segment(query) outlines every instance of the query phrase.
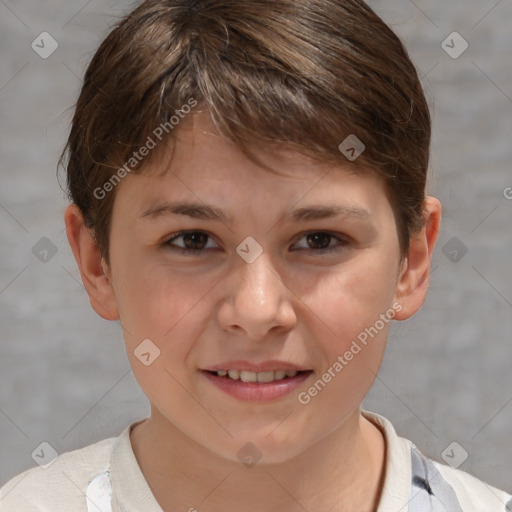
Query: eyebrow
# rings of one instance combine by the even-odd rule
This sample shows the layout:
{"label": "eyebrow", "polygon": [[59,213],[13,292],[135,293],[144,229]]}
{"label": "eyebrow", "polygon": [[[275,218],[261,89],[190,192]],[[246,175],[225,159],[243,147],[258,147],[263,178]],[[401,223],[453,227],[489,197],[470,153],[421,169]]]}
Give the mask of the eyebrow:
{"label": "eyebrow", "polygon": [[[217,221],[231,225],[233,222],[233,217],[225,213],[222,209],[207,205],[197,203],[177,202],[163,202],[155,205],[144,211],[139,218],[139,220],[157,219],[162,217],[171,216],[187,216],[196,219]],[[365,220],[372,220],[373,216],[366,210],[360,207],[345,205],[313,205],[297,209],[288,213],[284,216],[284,220],[289,221],[300,221],[326,219],[338,216],[356,217]]]}

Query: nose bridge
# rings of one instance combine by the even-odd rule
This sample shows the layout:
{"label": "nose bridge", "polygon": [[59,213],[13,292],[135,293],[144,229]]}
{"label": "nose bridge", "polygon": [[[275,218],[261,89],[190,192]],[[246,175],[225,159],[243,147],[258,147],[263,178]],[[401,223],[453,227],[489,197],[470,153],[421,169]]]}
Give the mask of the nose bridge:
{"label": "nose bridge", "polygon": [[261,310],[268,308],[276,307],[281,299],[283,292],[282,287],[284,286],[278,273],[271,260],[265,252],[264,252],[252,262],[243,261],[236,273],[238,277],[233,294],[236,303],[244,303],[251,304]]}
{"label": "nose bridge", "polygon": [[250,338],[262,338],[266,332],[277,326],[290,328],[295,320],[295,316],[287,292],[287,288],[268,254],[264,252],[251,262],[241,261],[232,276],[228,289],[228,295],[225,299],[220,320],[224,328],[231,329],[238,327],[243,329]]}

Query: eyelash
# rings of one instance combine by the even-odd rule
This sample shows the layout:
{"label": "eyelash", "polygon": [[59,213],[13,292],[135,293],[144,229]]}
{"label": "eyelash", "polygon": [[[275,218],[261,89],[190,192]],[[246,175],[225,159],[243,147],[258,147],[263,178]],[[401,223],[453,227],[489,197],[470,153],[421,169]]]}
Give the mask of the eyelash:
{"label": "eyelash", "polygon": [[[184,249],[184,248],[172,245],[172,242],[188,234],[203,234],[207,236],[209,240],[213,238],[208,233],[201,231],[181,231],[174,235],[169,239],[163,242],[162,246],[174,252],[177,252],[185,255],[188,254],[196,256],[202,255],[202,254],[209,249]],[[349,244],[347,237],[342,237],[326,231],[311,231],[303,234],[301,236],[296,243],[309,235],[322,234],[338,240],[339,244],[334,246],[323,249],[314,249],[302,248],[298,250],[308,250],[315,254],[322,254],[331,253],[342,249]]]}

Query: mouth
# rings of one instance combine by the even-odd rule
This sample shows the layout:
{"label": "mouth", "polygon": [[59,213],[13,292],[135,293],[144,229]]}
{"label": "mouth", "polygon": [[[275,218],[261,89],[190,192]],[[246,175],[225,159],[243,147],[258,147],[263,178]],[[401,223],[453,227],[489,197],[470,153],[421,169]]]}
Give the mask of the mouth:
{"label": "mouth", "polygon": [[269,383],[293,378],[300,374],[313,372],[310,370],[281,370],[271,371],[255,372],[244,370],[230,369],[228,370],[220,370],[212,371],[206,370],[209,374],[223,378],[230,379],[236,381],[241,381],[245,383]]}
{"label": "mouth", "polygon": [[279,365],[272,362],[265,365],[252,365],[248,364],[228,365],[221,369],[218,367],[201,370],[207,381],[217,389],[228,395],[242,401],[263,402],[279,399],[291,394],[295,390],[314,372],[310,369],[301,369],[285,364]]}

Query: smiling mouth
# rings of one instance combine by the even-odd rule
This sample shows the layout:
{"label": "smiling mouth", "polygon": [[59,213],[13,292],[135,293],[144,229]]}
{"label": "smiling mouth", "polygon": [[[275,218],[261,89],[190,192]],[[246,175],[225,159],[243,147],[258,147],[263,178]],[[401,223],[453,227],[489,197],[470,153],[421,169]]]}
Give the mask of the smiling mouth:
{"label": "smiling mouth", "polygon": [[207,371],[209,374],[236,381],[239,380],[248,383],[267,383],[289,379],[295,377],[300,374],[311,373],[312,370],[301,371],[293,370],[282,370],[259,372],[254,372],[243,370],[219,370],[215,371]]}

